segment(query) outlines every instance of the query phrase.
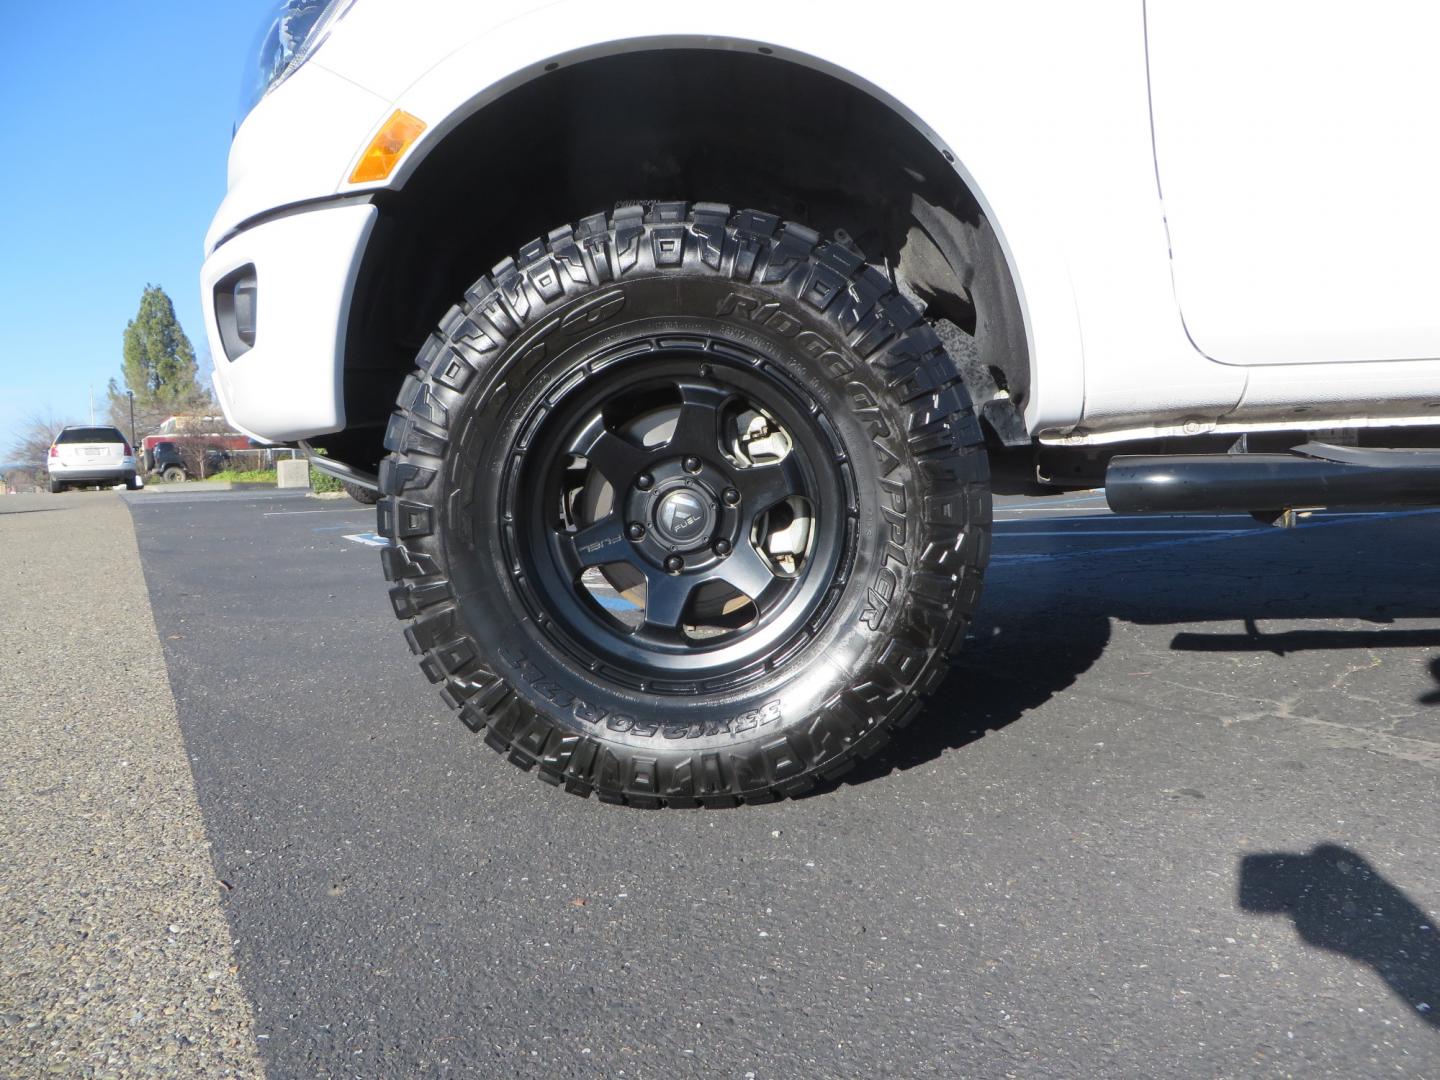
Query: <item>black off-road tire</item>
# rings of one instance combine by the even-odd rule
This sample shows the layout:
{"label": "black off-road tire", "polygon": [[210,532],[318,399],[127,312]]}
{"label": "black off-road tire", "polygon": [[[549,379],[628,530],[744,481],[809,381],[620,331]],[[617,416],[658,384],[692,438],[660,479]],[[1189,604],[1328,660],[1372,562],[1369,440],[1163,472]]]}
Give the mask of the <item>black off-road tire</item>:
{"label": "black off-road tire", "polygon": [[[845,772],[911,720],[943,677],[979,599],[991,532],[988,468],[981,435],[956,367],[932,329],[882,274],[850,250],[770,215],[711,204],[662,204],[596,215],[533,242],[475,283],[427,342],[402,390],[385,438],[377,528],[391,543],[382,553],[391,601],[424,672],[463,721],[515,764],[577,794],[638,806],[726,806],[798,794]],[[737,381],[764,376],[835,449],[827,482],[842,492],[834,567],[814,608],[786,642],[744,668],[664,675],[628,668],[545,605],[546,589],[571,587],[546,578],[520,541],[526,472],[565,402],[588,386],[682,368],[704,372],[726,363]]]}
{"label": "black off-road tire", "polygon": [[342,486],[345,492],[354,500],[365,505],[375,505],[381,496],[377,491],[349,481],[342,481]]}
{"label": "black off-road tire", "polygon": [[161,473],[162,478],[167,482],[177,483],[182,482],[188,479],[185,469],[179,466],[172,465],[164,468]]}

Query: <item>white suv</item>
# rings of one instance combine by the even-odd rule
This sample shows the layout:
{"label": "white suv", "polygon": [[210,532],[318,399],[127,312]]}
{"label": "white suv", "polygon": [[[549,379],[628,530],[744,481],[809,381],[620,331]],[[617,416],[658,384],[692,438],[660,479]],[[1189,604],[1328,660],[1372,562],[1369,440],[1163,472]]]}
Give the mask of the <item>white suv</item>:
{"label": "white suv", "polygon": [[286,0],[266,26],[201,277],[218,393],[236,428],[312,450],[316,466],[379,490],[385,573],[410,646],[461,718],[517,763],[574,792],[641,805],[715,805],[794,794],[870,755],[938,683],[978,600],[989,546],[991,459],[1022,455],[1049,486],[1101,482],[1117,510],[1243,510],[1280,520],[1295,506],[1440,501],[1436,452],[1388,448],[1432,445],[1440,414],[1440,141],[1427,137],[1440,91],[1440,6],[1223,0],[1202,4],[828,3],[523,0],[502,6],[463,0]]}
{"label": "white suv", "polygon": [[133,491],[138,487],[136,463],[130,444],[118,429],[110,426],[71,426],[63,429],[49,449],[47,467],[51,493],[59,493],[70,487],[124,484]]}

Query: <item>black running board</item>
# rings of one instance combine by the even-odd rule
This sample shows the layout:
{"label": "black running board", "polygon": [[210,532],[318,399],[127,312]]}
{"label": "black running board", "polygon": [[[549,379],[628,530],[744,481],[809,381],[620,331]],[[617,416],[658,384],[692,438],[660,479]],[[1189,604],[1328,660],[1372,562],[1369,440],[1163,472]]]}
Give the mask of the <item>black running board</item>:
{"label": "black running board", "polygon": [[1129,514],[1162,513],[1172,514],[1237,512],[1277,514],[1296,509],[1366,509],[1383,507],[1440,505],[1440,450],[1359,448],[1309,442],[1286,453],[1248,453],[1164,456],[1115,456],[1108,465],[1105,486],[1107,501],[1113,512]]}
{"label": "black running board", "polygon": [[374,474],[360,470],[343,462],[320,453],[308,443],[302,440],[299,445],[307,457],[312,467],[335,478],[375,492],[379,492],[378,477]]}

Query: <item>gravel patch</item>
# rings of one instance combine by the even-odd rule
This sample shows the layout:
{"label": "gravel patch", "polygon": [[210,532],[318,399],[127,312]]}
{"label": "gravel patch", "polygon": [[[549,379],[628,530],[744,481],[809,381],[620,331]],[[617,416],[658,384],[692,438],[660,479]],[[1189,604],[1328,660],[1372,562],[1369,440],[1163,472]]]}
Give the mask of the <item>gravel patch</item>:
{"label": "gravel patch", "polygon": [[209,849],[140,566],[130,517],[118,495],[101,493],[0,498],[0,544],[6,556],[0,575],[0,873],[0,1075],[261,1077],[249,1003],[242,992]]}

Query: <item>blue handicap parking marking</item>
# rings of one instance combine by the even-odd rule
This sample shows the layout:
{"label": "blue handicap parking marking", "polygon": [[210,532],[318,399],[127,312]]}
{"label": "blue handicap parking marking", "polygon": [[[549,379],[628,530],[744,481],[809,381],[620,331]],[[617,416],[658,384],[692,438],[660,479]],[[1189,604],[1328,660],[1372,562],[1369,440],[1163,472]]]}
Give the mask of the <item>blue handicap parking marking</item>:
{"label": "blue handicap parking marking", "polygon": [[596,601],[604,608],[611,611],[622,612],[639,611],[639,606],[619,595],[607,595],[601,594],[595,596]]}
{"label": "blue handicap parking marking", "polygon": [[368,546],[377,547],[385,547],[389,545],[389,541],[383,537],[373,532],[346,534],[344,539]]}

